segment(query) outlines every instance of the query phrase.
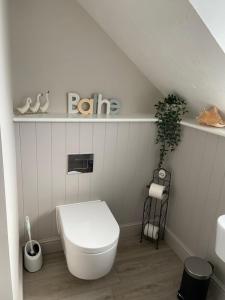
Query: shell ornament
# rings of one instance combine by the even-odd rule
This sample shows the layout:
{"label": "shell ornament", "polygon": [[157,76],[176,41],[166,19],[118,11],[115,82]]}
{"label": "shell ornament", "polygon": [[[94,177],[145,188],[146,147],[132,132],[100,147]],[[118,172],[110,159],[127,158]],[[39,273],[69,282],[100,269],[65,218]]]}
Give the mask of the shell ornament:
{"label": "shell ornament", "polygon": [[222,117],[220,113],[218,108],[215,106],[212,107],[207,110],[203,110],[205,111],[201,112],[197,118],[199,124],[204,125],[215,127],[221,128],[219,127],[225,127],[225,121]]}

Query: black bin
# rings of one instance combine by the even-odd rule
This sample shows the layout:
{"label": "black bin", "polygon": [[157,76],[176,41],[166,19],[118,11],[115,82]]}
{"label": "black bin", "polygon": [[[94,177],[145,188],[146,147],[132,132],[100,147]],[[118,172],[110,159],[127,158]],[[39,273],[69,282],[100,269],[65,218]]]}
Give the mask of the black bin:
{"label": "black bin", "polygon": [[210,263],[203,259],[198,257],[190,257],[185,260],[184,267],[183,275],[180,288],[177,295],[177,298],[183,300],[205,300],[207,296],[208,288],[210,282],[210,278],[213,272],[212,266]]}

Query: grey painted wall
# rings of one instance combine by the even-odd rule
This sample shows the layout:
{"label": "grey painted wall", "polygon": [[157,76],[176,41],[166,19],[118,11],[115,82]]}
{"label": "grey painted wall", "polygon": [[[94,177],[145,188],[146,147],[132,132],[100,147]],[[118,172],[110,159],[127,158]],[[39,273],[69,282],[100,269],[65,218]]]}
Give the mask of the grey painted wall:
{"label": "grey painted wall", "polygon": [[0,128],[1,132],[0,151],[0,299],[11,300],[20,300],[22,292],[22,280],[20,270],[20,250],[19,243],[18,214],[16,166],[15,139],[14,132],[12,103],[11,99],[10,76],[10,61],[9,56],[8,25],[9,21],[8,14],[8,7],[9,1],[5,0],[0,0],[0,83],[0,96],[1,100],[0,119]]}
{"label": "grey painted wall", "polygon": [[3,168],[2,149],[1,136],[0,139],[0,239],[1,243],[0,256],[0,273],[1,279],[0,294],[0,298],[9,300],[13,299],[12,289],[11,272],[10,267],[9,248],[8,239],[7,216],[6,208],[5,187]]}
{"label": "grey painted wall", "polygon": [[184,130],[183,140],[171,158],[170,164],[173,171],[172,193],[171,196],[169,210],[168,227],[190,252],[199,256],[205,257],[214,263],[216,276],[224,283],[225,277],[225,264],[217,258],[214,249],[217,217],[225,213],[225,139],[216,135],[210,134],[197,130],[185,127]]}
{"label": "grey painted wall", "polygon": [[[106,201],[120,224],[125,224],[140,221],[146,192],[145,187],[151,176],[152,171],[156,164],[154,159],[156,150],[154,145],[155,127],[153,123],[16,123],[17,162],[19,188],[20,234],[23,239],[24,227],[24,216],[29,215],[33,228],[33,238],[44,239],[54,238],[57,234],[55,219],[55,205],[84,201],[101,199]],[[83,174],[67,175],[67,155],[73,153],[94,153],[94,172],[89,174]]]}
{"label": "grey painted wall", "polygon": [[14,106],[20,105],[28,95],[35,97],[39,91],[51,90],[51,112],[63,113],[67,111],[67,102],[66,93],[72,91],[78,92],[83,97],[89,97],[92,92],[102,92],[105,97],[118,97],[122,102],[122,113],[143,112],[152,112],[154,102],[158,100],[161,95],[158,91],[95,22],[74,0],[63,1],[59,0],[12,0],[11,21],[12,33],[12,56],[13,92]]}

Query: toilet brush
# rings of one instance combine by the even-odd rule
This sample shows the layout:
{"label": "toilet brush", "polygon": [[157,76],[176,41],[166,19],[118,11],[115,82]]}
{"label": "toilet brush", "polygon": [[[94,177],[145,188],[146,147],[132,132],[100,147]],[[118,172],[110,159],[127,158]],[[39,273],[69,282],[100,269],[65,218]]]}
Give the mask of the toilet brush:
{"label": "toilet brush", "polygon": [[30,223],[29,218],[27,215],[25,219],[26,221],[26,227],[28,235],[30,247],[29,255],[34,256],[35,256],[35,252],[33,247],[33,243],[31,237],[31,227]]}
{"label": "toilet brush", "polygon": [[23,250],[24,256],[24,266],[27,271],[31,272],[35,272],[41,269],[43,263],[42,252],[41,246],[39,242],[35,240],[32,240],[31,233],[31,226],[30,221],[28,216],[26,216],[25,219],[25,225],[27,232],[28,236],[28,240],[25,245]]}

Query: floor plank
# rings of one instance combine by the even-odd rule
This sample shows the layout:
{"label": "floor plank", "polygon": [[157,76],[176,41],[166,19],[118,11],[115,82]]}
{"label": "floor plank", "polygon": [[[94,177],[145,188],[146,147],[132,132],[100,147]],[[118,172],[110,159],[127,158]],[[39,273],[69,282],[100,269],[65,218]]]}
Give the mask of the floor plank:
{"label": "floor plank", "polygon": [[181,277],[183,267],[181,262],[172,250],[163,242],[161,242],[159,250],[155,250],[152,244],[146,241],[140,244],[138,240],[133,238],[127,241],[124,240],[120,242],[117,256],[113,270],[106,277],[93,281],[85,281],[74,277],[68,272],[64,256],[62,252],[46,255],[44,258],[44,266],[39,272],[33,273],[24,272],[24,299],[27,300],[104,300],[142,300],[148,299],[155,300],[175,300]]}

